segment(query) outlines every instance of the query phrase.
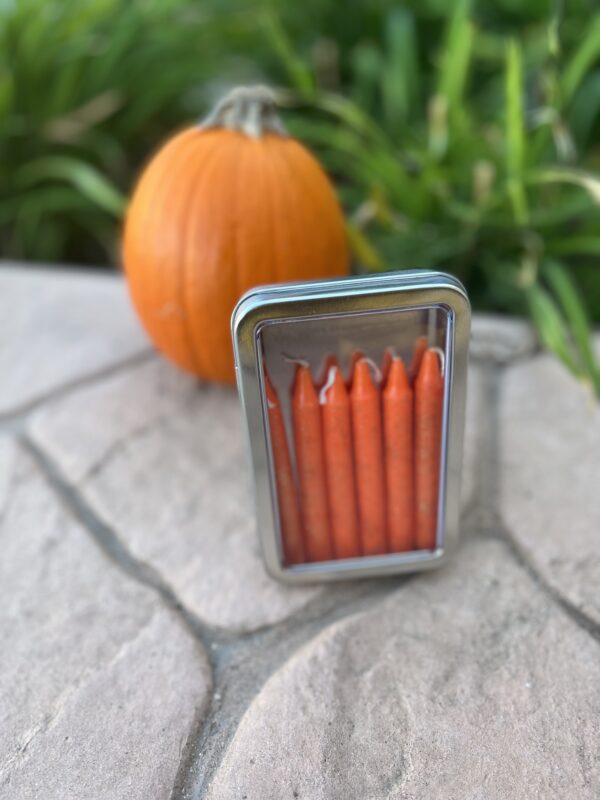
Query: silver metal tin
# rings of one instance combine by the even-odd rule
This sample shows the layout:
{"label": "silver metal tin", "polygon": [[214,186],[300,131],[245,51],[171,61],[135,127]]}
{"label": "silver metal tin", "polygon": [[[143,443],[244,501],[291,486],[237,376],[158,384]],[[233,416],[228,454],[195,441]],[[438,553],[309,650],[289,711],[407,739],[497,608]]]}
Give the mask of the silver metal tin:
{"label": "silver metal tin", "polygon": [[[257,522],[264,558],[269,574],[282,581],[294,584],[411,572],[437,567],[446,561],[457,542],[459,531],[459,507],[468,346],[470,327],[470,306],[464,287],[452,276],[438,272],[416,270],[328,280],[260,286],[246,293],[239,301],[232,315],[232,330],[238,387],[247,426],[254,479]],[[430,551],[420,550],[288,566],[283,566],[279,528],[279,518],[266,413],[265,384],[260,338],[266,326],[291,320],[320,319],[325,327],[332,318],[373,314],[410,309],[427,309],[434,307],[442,308],[447,314],[447,336],[439,490],[437,547]]]}

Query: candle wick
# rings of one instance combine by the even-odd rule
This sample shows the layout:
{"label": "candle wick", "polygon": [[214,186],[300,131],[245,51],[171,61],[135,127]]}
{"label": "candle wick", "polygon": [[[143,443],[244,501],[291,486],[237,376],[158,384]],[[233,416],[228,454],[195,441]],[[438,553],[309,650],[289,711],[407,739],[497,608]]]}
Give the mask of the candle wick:
{"label": "candle wick", "polygon": [[366,357],[364,357],[359,360],[367,363],[371,370],[374,379],[377,384],[380,384],[382,380],[382,373],[380,369],[373,359]]}
{"label": "candle wick", "polygon": [[295,357],[284,353],[282,353],[282,357],[286,363],[291,363],[299,365],[307,368],[311,365],[307,360],[299,357]]}
{"label": "candle wick", "polygon": [[319,402],[322,406],[326,401],[326,392],[332,387],[335,380],[337,366],[333,365],[329,369],[326,383],[322,387],[319,394]]}
{"label": "candle wick", "polygon": [[435,352],[436,352],[440,360],[440,370],[442,377],[445,375],[445,352],[439,347],[431,347],[430,349]]}

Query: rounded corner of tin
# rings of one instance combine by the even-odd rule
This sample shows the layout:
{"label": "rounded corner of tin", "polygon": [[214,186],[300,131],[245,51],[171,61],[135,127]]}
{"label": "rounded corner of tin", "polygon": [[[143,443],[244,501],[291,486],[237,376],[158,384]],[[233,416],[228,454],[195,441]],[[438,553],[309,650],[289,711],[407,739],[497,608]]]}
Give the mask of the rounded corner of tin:
{"label": "rounded corner of tin", "polygon": [[470,323],[472,311],[471,303],[465,286],[458,279],[453,278],[452,282],[449,287],[459,299],[460,310],[455,307],[455,311],[459,311],[464,318]]}
{"label": "rounded corner of tin", "polygon": [[236,304],[232,312],[230,323],[232,336],[234,340],[239,339],[240,333],[243,328],[250,323],[252,312],[257,308],[256,298],[259,292],[255,289],[251,289],[242,295]]}
{"label": "rounded corner of tin", "polygon": [[437,279],[435,283],[438,288],[448,291],[458,299],[457,305],[452,304],[456,311],[460,306],[460,311],[470,317],[471,313],[471,305],[466,288],[462,282],[454,276],[443,272],[435,273]]}
{"label": "rounded corner of tin", "polygon": [[278,561],[274,561],[268,558],[263,553],[263,561],[267,574],[274,579],[287,584],[294,583],[290,579],[288,570],[282,567]]}

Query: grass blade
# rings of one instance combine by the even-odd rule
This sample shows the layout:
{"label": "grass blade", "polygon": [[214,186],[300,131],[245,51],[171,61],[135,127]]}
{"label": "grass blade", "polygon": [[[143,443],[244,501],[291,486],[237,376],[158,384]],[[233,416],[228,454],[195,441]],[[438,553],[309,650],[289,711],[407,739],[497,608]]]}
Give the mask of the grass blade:
{"label": "grass blade", "polygon": [[523,73],[521,49],[519,45],[514,39],[508,43],[506,55],[506,83],[505,87],[506,99],[506,158],[507,186],[517,224],[522,225],[526,224],[528,216],[527,202],[523,182],[523,173],[525,157],[525,130],[522,94],[523,90]]}
{"label": "grass blade", "polygon": [[274,12],[269,10],[264,12],[262,19],[265,32],[273,50],[278,56],[287,72],[293,86],[303,95],[310,97],[314,94],[314,81],[311,72],[297,55],[279,19]]}
{"label": "grass blade", "polygon": [[354,79],[353,84],[353,97],[358,105],[368,109],[372,108],[375,104],[385,67],[383,57],[378,47],[371,43],[362,43],[353,50],[351,57],[351,65]]}
{"label": "grass blade", "polygon": [[470,61],[473,47],[474,31],[472,22],[469,18],[470,4],[469,0],[459,0],[450,19],[440,62],[437,94],[445,98],[451,114],[460,110],[466,85]]}
{"label": "grass blade", "polygon": [[104,175],[91,165],[75,158],[66,156],[51,156],[44,158],[38,159],[23,167],[18,174],[18,181],[23,187],[27,187],[48,182],[64,182],[78,189],[81,194],[100,208],[118,219],[122,216],[125,206],[125,198]]}
{"label": "grass blade", "polygon": [[578,255],[591,256],[595,258],[600,258],[600,236],[595,236],[569,236],[561,239],[551,240],[547,241],[546,246],[547,251],[553,254],[560,255]]}
{"label": "grass blade", "polygon": [[414,106],[418,92],[418,77],[419,73],[414,16],[407,9],[395,9],[388,17],[386,26],[387,56],[385,67],[382,74],[382,86],[383,108],[386,121],[392,130],[397,129],[407,120]]}
{"label": "grass blade", "polygon": [[596,16],[583,39],[564,70],[562,80],[563,103],[569,103],[583,79],[593,66],[600,56],[600,16]]}
{"label": "grass blade", "polygon": [[572,351],[566,324],[559,309],[548,292],[535,283],[526,290],[526,294],[532,319],[543,344],[554,353],[567,367],[577,377],[582,377],[582,370]]}
{"label": "grass blade", "polygon": [[561,167],[543,169],[533,172],[528,177],[529,181],[533,183],[568,183],[576,185],[586,190],[592,199],[596,204],[600,205],[600,178],[591,173],[576,169]]}
{"label": "grass blade", "polygon": [[592,332],[588,316],[581,297],[567,269],[561,263],[554,261],[545,261],[542,268],[542,273],[548,282],[555,296],[560,302],[563,312],[570,326],[574,341],[579,351],[582,363],[594,386],[596,394],[600,399],[600,368],[596,359],[592,342]]}
{"label": "grass blade", "polygon": [[367,268],[370,271],[380,271],[385,269],[385,265],[380,255],[363,231],[354,222],[346,221],[346,231],[351,251],[354,256],[360,265]]}

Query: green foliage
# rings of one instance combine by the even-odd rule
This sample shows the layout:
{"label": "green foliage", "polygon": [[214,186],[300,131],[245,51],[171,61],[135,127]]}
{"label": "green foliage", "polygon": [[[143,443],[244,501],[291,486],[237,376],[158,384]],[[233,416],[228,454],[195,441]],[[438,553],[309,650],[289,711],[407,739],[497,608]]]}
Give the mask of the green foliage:
{"label": "green foliage", "polygon": [[229,13],[222,3],[211,13],[206,5],[183,0],[81,0],[72,3],[59,0],[10,0],[0,3],[0,236],[3,256],[34,259],[101,262],[114,261],[125,197],[141,164],[169,132],[193,118],[207,104],[197,89],[223,76],[219,63],[224,40],[235,41],[239,31],[248,27],[242,15]]}
{"label": "green foliage", "polygon": [[436,266],[454,273],[466,283],[476,308],[529,312],[543,340],[576,376],[600,392],[600,374],[594,354],[584,296],[594,319],[600,321],[600,217],[600,147],[600,14],[585,3],[564,4],[564,17],[542,4],[478,3],[459,0],[449,8],[390,8],[382,12],[381,30],[376,40],[358,38],[346,60],[340,47],[338,86],[320,86],[317,69],[309,93],[287,72],[287,82],[295,86],[293,102],[289,90],[283,98],[298,110],[288,118],[291,130],[313,146],[335,176],[349,219],[349,237],[359,266],[367,270]]}
{"label": "green foliage", "polygon": [[141,164],[169,133],[201,115],[228,84],[264,80],[279,87],[287,127],[315,151],[334,177],[347,215],[350,240],[358,270],[428,267],[450,270],[466,283],[475,308],[530,313],[546,345],[580,378],[600,392],[599,373],[592,348],[588,318],[600,321],[600,178],[600,15],[593,0],[572,0],[561,5],[550,0],[405,0],[347,0],[342,5],[324,0],[202,0],[77,0],[15,0],[0,3],[0,234],[3,256],[39,259],[114,263],[125,199]]}

